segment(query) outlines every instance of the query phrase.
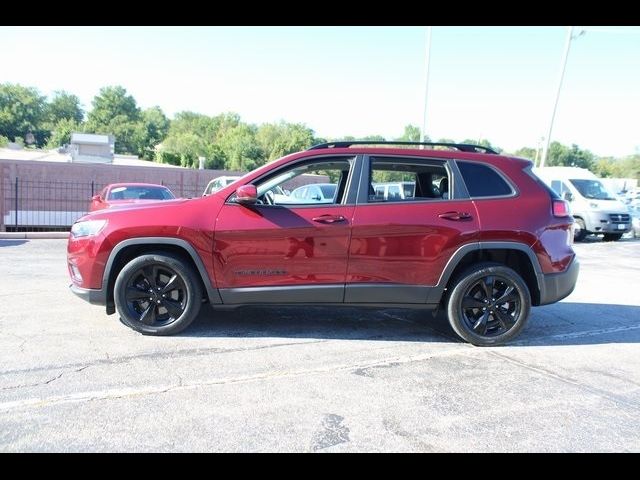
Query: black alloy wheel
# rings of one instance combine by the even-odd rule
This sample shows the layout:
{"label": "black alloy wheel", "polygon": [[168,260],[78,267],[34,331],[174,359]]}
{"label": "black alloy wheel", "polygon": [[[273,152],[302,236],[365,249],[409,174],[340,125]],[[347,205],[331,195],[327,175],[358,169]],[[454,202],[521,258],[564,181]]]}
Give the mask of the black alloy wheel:
{"label": "black alloy wheel", "polygon": [[480,336],[495,336],[503,334],[510,330],[515,324],[520,313],[522,306],[516,285],[510,279],[496,275],[488,275],[479,279],[466,289],[462,302],[462,316],[467,326]]}
{"label": "black alloy wheel", "polygon": [[531,305],[531,297],[527,285],[519,274],[512,269],[502,264],[486,262],[473,266],[461,274],[451,283],[447,303],[447,312],[451,326],[459,336],[470,343],[480,346],[500,345],[516,337],[524,327],[528,319]]}
{"label": "black alloy wheel", "polygon": [[199,311],[202,301],[202,291],[199,280],[191,267],[182,259],[166,254],[147,254],[133,259],[122,269],[117,278],[114,289],[114,297],[117,310],[124,324],[144,334],[167,335],[181,331],[191,323]]}

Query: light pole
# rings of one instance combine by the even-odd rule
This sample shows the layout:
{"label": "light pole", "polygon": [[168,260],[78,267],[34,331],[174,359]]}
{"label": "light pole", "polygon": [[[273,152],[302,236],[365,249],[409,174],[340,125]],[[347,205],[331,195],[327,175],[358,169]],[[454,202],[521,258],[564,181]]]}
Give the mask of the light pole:
{"label": "light pole", "polygon": [[540,137],[537,142],[536,147],[535,157],[534,162],[534,167],[537,167],[538,165],[538,159],[540,155],[541,145],[544,140],[544,137]]}
{"label": "light pole", "polygon": [[551,118],[541,158],[540,168],[544,167],[547,159],[551,138],[552,131],[561,89],[566,67],[567,60],[571,44],[571,40],[585,33],[582,29],[574,38],[573,33],[574,26],[568,27],[561,67],[555,98],[553,106]]}
{"label": "light pole", "polygon": [[428,25],[426,35],[427,33],[426,44],[426,62],[425,83],[424,106],[423,119],[423,123],[420,136],[420,141],[424,143],[426,136],[427,114],[428,88],[429,80],[430,61],[431,39],[432,31],[432,27]]}

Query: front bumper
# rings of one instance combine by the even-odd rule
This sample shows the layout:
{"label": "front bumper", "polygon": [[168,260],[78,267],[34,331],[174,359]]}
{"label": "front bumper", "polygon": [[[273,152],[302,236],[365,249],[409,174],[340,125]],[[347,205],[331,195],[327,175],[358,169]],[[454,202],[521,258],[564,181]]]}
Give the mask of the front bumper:
{"label": "front bumper", "polygon": [[611,214],[618,215],[618,212],[610,212],[602,211],[604,212],[597,211],[599,212],[588,212],[588,219],[587,230],[593,233],[617,233],[624,234],[631,230],[632,226],[630,221],[613,220],[610,216]]}
{"label": "front bumper", "polygon": [[72,283],[69,287],[72,292],[79,297],[88,302],[95,305],[100,305],[105,306],[107,303],[106,298],[106,294],[103,289],[88,289],[80,287]]}
{"label": "front bumper", "polygon": [[547,274],[542,274],[540,280],[540,285],[541,289],[540,294],[540,301],[539,305],[545,305],[557,302],[571,294],[575,287],[579,272],[579,263],[576,256],[565,271],[561,273]]}

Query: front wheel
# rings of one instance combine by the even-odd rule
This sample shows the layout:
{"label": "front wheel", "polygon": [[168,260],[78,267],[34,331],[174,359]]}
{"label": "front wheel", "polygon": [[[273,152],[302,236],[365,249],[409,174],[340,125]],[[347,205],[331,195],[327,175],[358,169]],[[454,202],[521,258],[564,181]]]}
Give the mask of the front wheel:
{"label": "front wheel", "polygon": [[603,241],[608,242],[613,241],[617,241],[621,239],[623,235],[624,234],[619,233],[616,233],[612,234],[604,234]]}
{"label": "front wheel", "polygon": [[584,238],[588,235],[588,231],[586,229],[586,225],[583,219],[579,218],[575,218],[576,227],[574,233],[574,241],[577,242],[584,240]]}
{"label": "front wheel", "polygon": [[464,340],[478,346],[501,345],[516,337],[525,326],[530,312],[531,300],[529,289],[518,273],[502,264],[492,263],[484,263],[472,267],[464,272],[454,280],[447,304],[447,311],[450,324],[454,331]]}
{"label": "front wheel", "polygon": [[199,280],[191,267],[181,259],[167,254],[161,253],[142,255],[130,261],[119,273],[114,286],[114,300],[122,323],[141,333],[151,335],[169,335],[177,333],[188,327],[198,314],[202,301],[202,290]]}

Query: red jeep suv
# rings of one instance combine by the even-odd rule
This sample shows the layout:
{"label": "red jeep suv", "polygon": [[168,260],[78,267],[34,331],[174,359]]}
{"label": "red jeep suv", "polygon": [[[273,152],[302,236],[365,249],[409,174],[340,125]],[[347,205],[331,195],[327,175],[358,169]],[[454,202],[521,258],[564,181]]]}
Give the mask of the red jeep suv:
{"label": "red jeep suv", "polygon": [[[572,246],[572,220],[567,205],[531,172],[531,161],[498,155],[488,148],[466,144],[335,142],[316,146],[262,166],[212,195],[200,198],[174,200],[88,214],[73,225],[68,244],[68,265],[74,293],[92,303],[106,306],[107,314],[118,312],[123,323],[144,334],[167,335],[182,331],[193,321],[203,303],[232,306],[252,304],[313,304],[388,307],[445,308],[453,331],[474,345],[496,345],[512,340],[524,327],[532,307],[556,302],[573,292],[579,268]],[[309,191],[332,183],[331,195],[291,195],[308,187]]]}

